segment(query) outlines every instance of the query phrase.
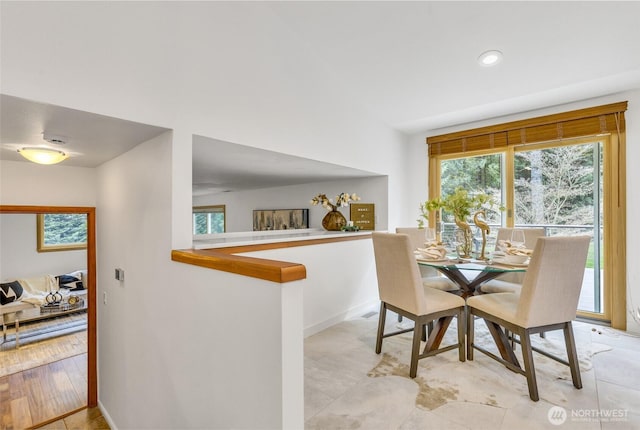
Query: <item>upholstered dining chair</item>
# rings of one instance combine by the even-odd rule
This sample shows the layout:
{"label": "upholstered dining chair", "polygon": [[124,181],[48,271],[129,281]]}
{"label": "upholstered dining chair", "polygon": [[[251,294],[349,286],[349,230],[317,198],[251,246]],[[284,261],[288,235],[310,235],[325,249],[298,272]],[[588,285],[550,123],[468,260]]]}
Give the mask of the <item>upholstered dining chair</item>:
{"label": "upholstered dining chair", "polygon": [[[473,350],[477,349],[502,363],[510,369],[526,376],[530,398],[535,401],[539,400],[532,350],[540,353],[570,367],[573,384],[578,389],[582,388],[579,367],[571,321],[575,318],[583,279],[588,249],[591,238],[587,236],[556,236],[539,238],[536,243],[529,267],[524,276],[521,293],[499,293],[474,296],[467,299],[468,320],[467,339],[467,358],[473,361]],[[531,346],[530,334],[563,329],[568,360],[564,360]],[[485,320],[500,352],[502,359],[474,343],[474,320],[476,316]],[[508,340],[502,327],[518,335],[520,339],[524,369],[520,365],[513,351],[508,345]]]}
{"label": "upholstered dining chair", "polygon": [[[424,286],[416,263],[412,245],[408,235],[377,232],[373,232],[372,236],[377,274],[379,295],[381,303],[376,344],[376,354],[381,352],[383,339],[413,330],[413,336],[409,375],[412,379],[416,376],[418,360],[453,349],[458,348],[460,362],[465,360],[464,348],[465,344],[464,319],[465,301],[457,295]],[[390,310],[415,322],[414,327],[394,332],[385,333],[386,310]],[[440,347],[440,342],[453,317],[457,317],[458,344]],[[421,354],[420,350],[421,342],[425,327],[429,322],[435,322],[436,330],[432,331]]]}
{"label": "upholstered dining chair", "polygon": [[[521,285],[523,281],[524,272],[514,272],[512,273],[506,273],[495,279],[489,281],[482,285],[480,289],[482,293],[514,292],[519,293],[521,289]],[[537,239],[545,236],[545,228],[522,228],[525,234],[525,240],[524,247],[530,249],[534,249]],[[513,228],[498,228],[495,249],[498,250],[499,241],[510,239]]]}
{"label": "upholstered dining chair", "polygon": [[[445,291],[451,291],[458,290],[459,286],[446,277],[439,273],[438,270],[432,267],[424,266],[419,266],[419,268],[422,278],[423,283],[425,286]],[[416,227],[396,227],[396,233],[408,235],[413,250],[424,247],[425,243],[425,237],[424,230]]]}

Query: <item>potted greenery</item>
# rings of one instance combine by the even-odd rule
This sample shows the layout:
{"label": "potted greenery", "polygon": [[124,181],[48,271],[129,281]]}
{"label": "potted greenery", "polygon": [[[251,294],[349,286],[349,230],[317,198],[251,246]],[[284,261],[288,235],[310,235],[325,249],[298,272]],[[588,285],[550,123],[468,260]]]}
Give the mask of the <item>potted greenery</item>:
{"label": "potted greenery", "polygon": [[479,214],[486,215],[486,210],[498,207],[502,210],[495,198],[491,195],[484,193],[471,193],[461,187],[457,187],[453,193],[442,198],[438,197],[428,200],[420,205],[420,216],[418,220],[419,226],[423,226],[430,212],[441,209],[451,213],[459,230],[459,237],[458,252],[462,258],[467,258],[471,257],[472,242],[473,237],[470,225],[467,221],[473,212],[475,214],[474,220],[478,226],[483,232],[483,237],[488,231],[488,225],[483,221],[479,219]]}

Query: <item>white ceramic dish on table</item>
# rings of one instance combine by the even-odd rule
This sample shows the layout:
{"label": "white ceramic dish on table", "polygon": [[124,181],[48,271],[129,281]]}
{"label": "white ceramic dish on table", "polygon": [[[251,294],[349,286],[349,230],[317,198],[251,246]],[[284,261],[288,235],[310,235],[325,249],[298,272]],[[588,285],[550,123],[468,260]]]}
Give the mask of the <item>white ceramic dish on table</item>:
{"label": "white ceramic dish on table", "polygon": [[523,255],[505,254],[505,255],[501,257],[504,261],[510,264],[523,264],[529,259],[529,255]]}
{"label": "white ceramic dish on table", "polygon": [[505,256],[496,257],[497,257],[493,258],[493,263],[503,265],[517,267],[527,267],[529,262],[527,257],[524,262],[520,263],[511,262],[506,260]]}

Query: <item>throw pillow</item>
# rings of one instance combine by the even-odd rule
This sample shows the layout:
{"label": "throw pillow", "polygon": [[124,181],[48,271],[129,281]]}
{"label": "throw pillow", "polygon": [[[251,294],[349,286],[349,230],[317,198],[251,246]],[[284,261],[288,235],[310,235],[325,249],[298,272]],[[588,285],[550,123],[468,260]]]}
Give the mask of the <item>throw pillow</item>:
{"label": "throw pillow", "polygon": [[12,281],[14,282],[2,283],[0,285],[0,304],[3,305],[16,301],[20,299],[23,293],[23,288],[18,281]]}
{"label": "throw pillow", "polygon": [[84,286],[82,282],[79,278],[66,274],[64,275],[60,275],[55,277],[58,284],[61,288],[69,289],[70,291],[79,290],[83,290]]}

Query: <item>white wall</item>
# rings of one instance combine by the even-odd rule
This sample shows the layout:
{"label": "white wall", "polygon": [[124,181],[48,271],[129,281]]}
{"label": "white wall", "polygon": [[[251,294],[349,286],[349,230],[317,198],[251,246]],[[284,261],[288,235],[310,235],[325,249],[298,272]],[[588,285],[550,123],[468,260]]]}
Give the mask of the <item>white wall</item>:
{"label": "white wall", "polygon": [[70,250],[51,252],[37,252],[37,230],[35,214],[6,214],[0,214],[0,280],[41,276],[46,274],[59,275],[87,268],[87,255],[86,250]]}
{"label": "white wall", "polygon": [[[83,206],[92,207],[96,206],[96,176],[95,169],[66,166],[62,165],[44,166],[25,161],[19,162],[0,160],[0,205],[61,206]],[[35,215],[3,214],[0,223],[0,278],[5,279],[16,277],[38,276],[42,274],[61,274],[70,271],[86,268],[86,251],[72,251],[41,253],[36,253],[36,234]]]}
{"label": "white wall", "polygon": [[95,170],[91,168],[69,167],[63,164],[46,166],[28,162],[21,162],[0,160],[0,204],[5,205],[75,206],[95,206],[96,198],[96,181]]}
{"label": "white wall", "polygon": [[402,206],[404,210],[399,215],[399,217],[394,225],[389,225],[389,231],[395,231],[395,227],[410,227],[418,225],[417,221],[419,214],[419,205],[428,199],[428,149],[426,143],[426,137],[421,134],[411,137],[406,149],[404,164],[404,175],[407,180]]}
{"label": "white wall", "polygon": [[[102,215],[98,220],[98,263],[99,299],[107,292],[107,304],[99,304],[99,399],[107,417],[119,428],[256,428],[299,428],[303,421],[303,327],[309,334],[347,317],[356,315],[378,305],[371,242],[366,240],[253,253],[258,256],[302,263],[307,267],[308,280],[281,285],[276,283],[170,262],[171,232],[165,228],[169,220],[171,177],[170,173],[172,134],[166,133],[103,165],[99,170],[99,207]],[[111,276],[116,266],[125,270],[125,280],[122,284]],[[137,398],[145,399],[133,407]]]}
{"label": "white wall", "polygon": [[286,261],[293,261],[303,264],[307,271],[307,278],[303,288],[304,330],[305,336],[309,336],[343,320],[362,315],[371,310],[378,310],[379,304],[375,267],[372,243],[370,239],[351,241],[248,253],[244,255]]}
{"label": "white wall", "polygon": [[[623,101],[628,101],[628,109],[625,114],[626,128],[627,191],[626,196],[627,212],[627,307],[629,311],[627,318],[627,331],[640,334],[640,282],[640,267],[635,262],[640,260],[640,249],[637,245],[640,241],[640,225],[635,221],[640,215],[640,193],[635,192],[635,184],[640,183],[640,170],[636,166],[640,156],[640,102],[640,91],[636,90],[597,98],[584,100],[579,102],[556,106],[520,114],[502,117],[497,120],[490,120],[467,124],[457,127],[452,127],[415,134],[411,138],[411,146],[416,150],[424,145],[426,137],[495,124],[584,108]],[[417,157],[414,161],[414,168],[418,169],[424,164]],[[639,316],[636,321],[630,316],[631,310],[636,310]]]}
{"label": "white wall", "polygon": [[[334,198],[342,192],[355,193],[362,197],[358,203],[375,203],[376,224],[375,229],[380,230],[386,230],[388,221],[387,189],[388,177],[374,177],[370,178],[345,180],[243,191],[200,196],[193,199],[193,206],[225,204],[227,232],[251,231],[253,227],[252,211],[256,209],[309,209],[309,228],[322,228],[322,219],[328,211],[320,206],[314,206],[310,204],[310,200],[320,193],[325,193],[329,198]],[[346,219],[350,219],[350,207],[340,208]]]}
{"label": "white wall", "polygon": [[[99,399],[108,419],[119,428],[294,428],[302,424],[302,285],[301,281],[284,285],[177,263],[170,262],[171,242],[170,222],[171,193],[171,133],[166,133],[103,165],[100,169],[99,206],[103,215],[98,219],[99,297],[107,294],[107,304],[99,304]],[[116,281],[111,275],[116,266],[125,270],[125,282]]]}

